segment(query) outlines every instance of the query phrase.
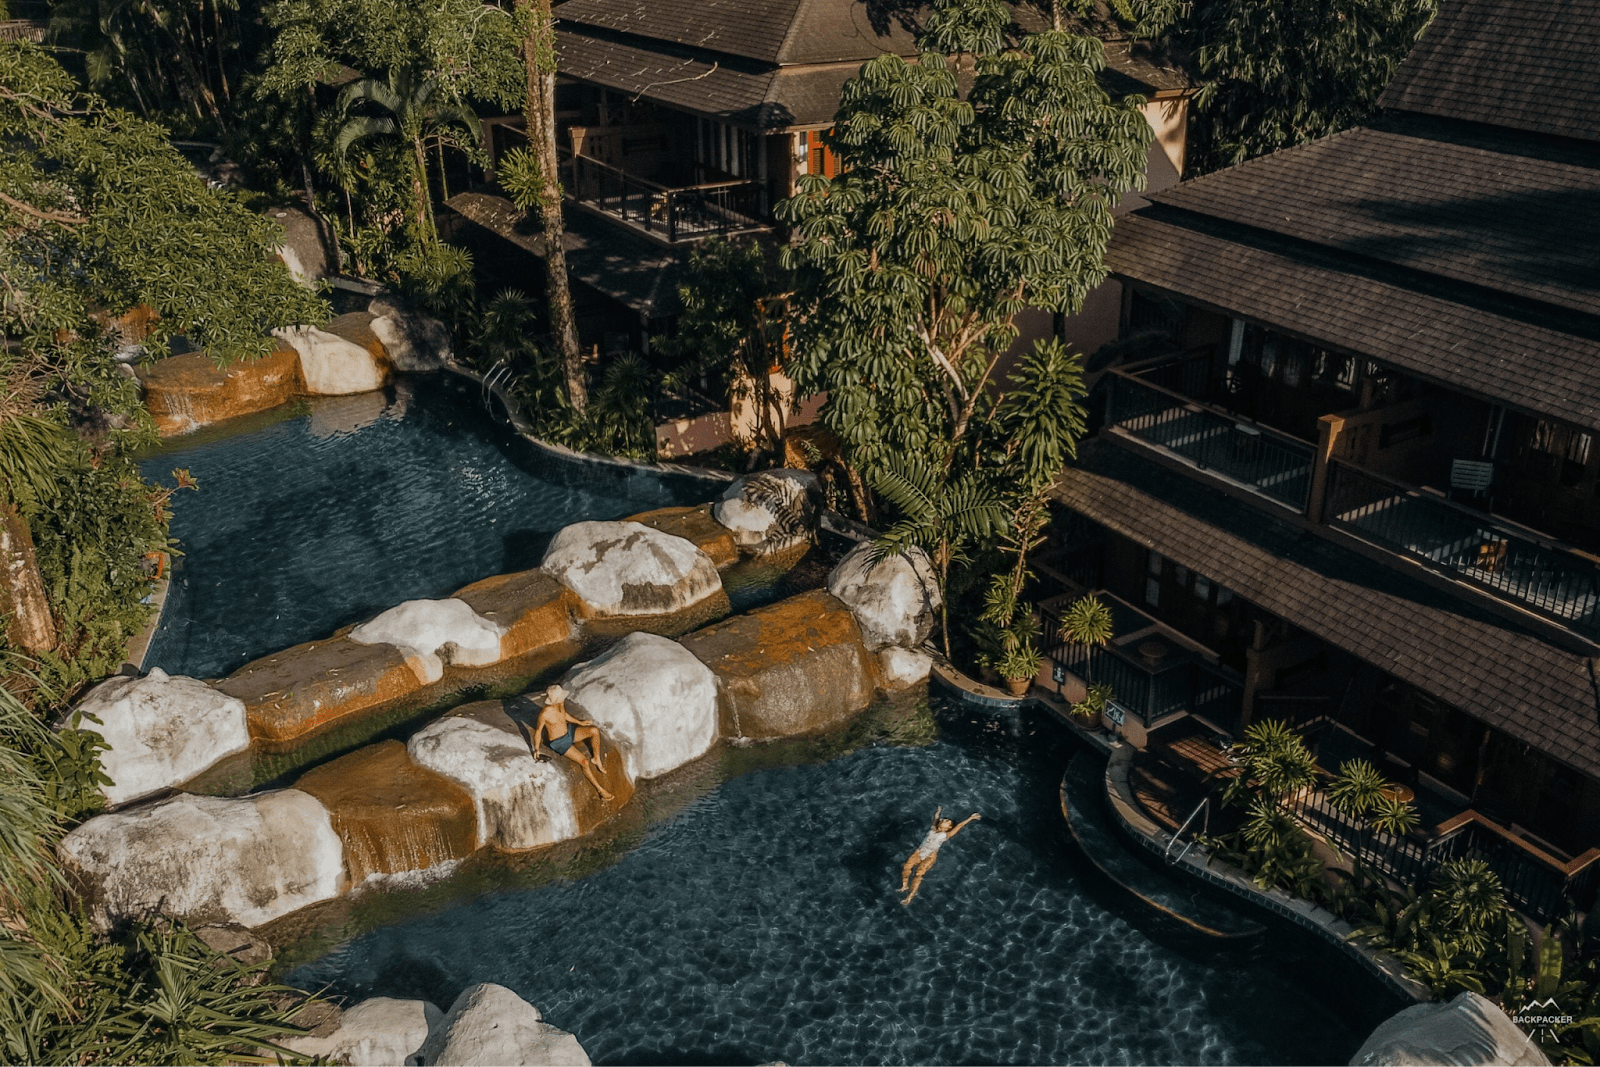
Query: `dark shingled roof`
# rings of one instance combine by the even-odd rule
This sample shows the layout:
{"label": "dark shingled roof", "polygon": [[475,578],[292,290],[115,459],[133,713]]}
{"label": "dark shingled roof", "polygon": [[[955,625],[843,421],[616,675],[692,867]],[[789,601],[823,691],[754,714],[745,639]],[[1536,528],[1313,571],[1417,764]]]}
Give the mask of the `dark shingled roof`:
{"label": "dark shingled roof", "polygon": [[1250,235],[1178,214],[1158,210],[1119,218],[1105,261],[1115,275],[1164,288],[1211,307],[1280,327],[1333,348],[1382,360],[1422,377],[1526,410],[1600,430],[1600,339],[1552,327],[1558,315],[1519,317],[1517,307],[1486,293],[1469,302],[1415,289],[1409,273],[1282,239],[1249,240]]}
{"label": "dark shingled roof", "polygon": [[1054,492],[1065,505],[1223,585],[1254,604],[1582,772],[1600,775],[1600,709],[1588,659],[1561,649],[1472,604],[1366,559],[1313,533],[1264,514],[1201,483],[1147,461],[1112,443],[1096,440],[1084,446],[1078,466],[1065,470]]}
{"label": "dark shingled roof", "polygon": [[1397,117],[1234,166],[1148,196],[1153,201],[1480,287],[1591,314],[1600,311],[1600,146],[1564,143],[1426,119]]}
{"label": "dark shingled roof", "polygon": [[743,61],[728,61],[679,49],[669,49],[632,39],[595,36],[561,29],[557,34],[561,74],[630,94],[638,94],[662,104],[748,126],[766,129],[830,122],[838,107],[841,86],[859,70],[858,62],[796,68],[763,67]]}
{"label": "dark shingled roof", "polygon": [[[838,91],[863,62],[886,52],[907,56],[915,54],[914,24],[922,8],[892,0],[567,0],[557,8],[561,73],[677,107],[765,128],[827,123],[838,108]],[[1153,54],[1147,46],[1126,40],[1105,11],[1074,24],[1076,29],[1102,39],[1107,65],[1101,81],[1109,92],[1119,96],[1191,89],[1193,82],[1184,71]],[[1012,5],[1018,25],[1031,32],[1045,27],[1033,8]]]}
{"label": "dark shingled roof", "polygon": [[[682,268],[682,253],[633,236],[583,210],[567,210],[564,240],[569,275],[651,319],[672,314],[680,310],[677,287]],[[507,199],[489,194],[469,192],[455,195],[445,205],[469,221],[542,259],[545,253],[544,233],[528,226],[525,214]]]}
{"label": "dark shingled roof", "polygon": [[1423,35],[1379,101],[1385,109],[1404,110],[1586,140],[1600,140],[1600,4],[1593,0],[1445,0],[1436,19]]}

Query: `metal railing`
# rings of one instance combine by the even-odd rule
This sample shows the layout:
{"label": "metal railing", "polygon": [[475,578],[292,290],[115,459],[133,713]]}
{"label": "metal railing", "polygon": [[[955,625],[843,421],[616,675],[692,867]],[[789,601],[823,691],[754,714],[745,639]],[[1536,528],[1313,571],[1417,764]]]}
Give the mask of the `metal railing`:
{"label": "metal railing", "polygon": [[1600,637],[1595,615],[1600,606],[1600,566],[1586,558],[1539,539],[1493,517],[1421,493],[1405,485],[1336,460],[1331,460],[1324,516],[1331,525],[1481,587],[1559,621],[1588,636]]}
{"label": "metal railing", "polygon": [[1359,852],[1366,869],[1377,871],[1400,885],[1421,888],[1441,865],[1455,859],[1482,858],[1500,879],[1508,901],[1520,911],[1540,922],[1551,922],[1573,907],[1585,909],[1592,904],[1600,878],[1600,851],[1594,851],[1569,864],[1537,854],[1537,850],[1476,813],[1468,811],[1441,824],[1433,837],[1387,834],[1366,827],[1334,808],[1321,789],[1304,792],[1291,805],[1300,820],[1353,857]]}
{"label": "metal railing", "polygon": [[1153,672],[1141,658],[1116,646],[1085,646],[1064,641],[1058,619],[1049,611],[1040,611],[1044,654],[1092,684],[1110,684],[1116,702],[1150,723],[1172,713],[1187,711],[1200,715],[1222,730],[1236,734],[1242,706],[1243,688],[1221,672],[1200,663],[1190,662]]}
{"label": "metal railing", "polygon": [[1315,453],[1312,445],[1256,424],[1245,422],[1190,398],[1181,393],[1119,370],[1108,374],[1107,426],[1114,426],[1137,439],[1166,450],[1202,470],[1209,471],[1303,514],[1307,508]]}
{"label": "metal railing", "polygon": [[766,184],[758,180],[741,180],[709,183],[673,188],[643,179],[583,155],[567,155],[566,164],[569,179],[565,191],[576,200],[673,242],[769,228]]}

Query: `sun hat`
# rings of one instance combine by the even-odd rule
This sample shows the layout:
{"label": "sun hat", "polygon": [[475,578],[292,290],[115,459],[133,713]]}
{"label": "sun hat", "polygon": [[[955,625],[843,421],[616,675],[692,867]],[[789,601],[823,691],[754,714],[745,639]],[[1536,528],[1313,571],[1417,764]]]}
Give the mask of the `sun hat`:
{"label": "sun hat", "polygon": [[553,684],[545,692],[543,699],[544,705],[550,705],[562,702],[569,696],[568,692],[559,684]]}

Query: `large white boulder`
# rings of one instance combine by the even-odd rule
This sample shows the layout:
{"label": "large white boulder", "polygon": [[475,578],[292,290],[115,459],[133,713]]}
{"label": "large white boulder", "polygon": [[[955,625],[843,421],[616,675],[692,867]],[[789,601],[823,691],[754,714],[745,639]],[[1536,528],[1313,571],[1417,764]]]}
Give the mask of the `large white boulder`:
{"label": "large white boulder", "polygon": [[433,1028],[443,1019],[444,1013],[430,1002],[379,997],[365,1000],[344,1011],[335,1030],[322,1038],[309,1035],[282,1039],[278,1043],[307,1057],[320,1057],[324,1062],[348,1064],[352,1067],[398,1067],[417,1062],[418,1055]]}
{"label": "large white boulder", "polygon": [[[99,721],[80,721],[80,729],[98,732],[110,747],[101,756],[102,765],[114,784],[100,788],[109,804],[119,805],[180,785],[226,757],[248,750],[250,743],[244,702],[221,692],[196,679],[152,669],[146,677],[114,677],[94,688],[75,710]],[[61,729],[72,729],[70,714],[57,724]]]}
{"label": "large white boulder", "polygon": [[933,661],[929,654],[920,650],[890,646],[881,650],[878,655],[881,676],[886,688],[892,690],[906,689],[924,682],[928,679]]}
{"label": "large white boulder", "polygon": [[879,555],[873,543],[862,543],[846,555],[834,569],[828,579],[828,590],[854,612],[868,648],[877,649],[891,645],[907,648],[917,647],[929,636],[937,620],[942,601],[932,563],[922,549],[914,546],[898,553]]}
{"label": "large white boulder", "polygon": [[508,1067],[557,1067],[561,1065],[589,1066],[590,1060],[575,1036],[543,1022],[538,1010],[511,990],[498,984],[484,983],[464,989],[438,1026],[432,1030],[420,1056],[424,1064],[469,1067],[504,1065]]}
{"label": "large white boulder", "polygon": [[406,748],[413,762],[460,784],[471,795],[478,817],[478,841],[483,845],[494,844],[509,850],[531,849],[575,838],[582,832],[570,781],[555,761],[535,761],[528,743],[520,734],[464,716],[448,716],[430,724],[411,737]]}
{"label": "large white boulder", "polygon": [[303,381],[307,392],[314,395],[343,395],[375,390],[383,387],[387,379],[386,369],[367,347],[312,326],[297,326],[275,329],[273,334],[294,349],[299,355]]}
{"label": "large white boulder", "polygon": [[809,470],[777,469],[744,476],[733,482],[712,509],[717,522],[731,531],[738,544],[759,554],[775,553],[806,543],[814,537],[823,503],[823,496],[819,480]]}
{"label": "large white boulder", "polygon": [[716,741],[718,732],[717,687],[714,673],[702,661],[677,642],[646,633],[631,633],[598,658],[579,666],[564,683],[570,694],[567,703],[598,724],[623,753],[629,777],[636,781],[661,775],[702,756]]}
{"label": "large white boulder", "polygon": [[[1522,1031],[1504,1011],[1478,993],[1464,992],[1447,1002],[1422,1003],[1402,1010],[1379,1025],[1350,1061],[1351,1067],[1373,1067],[1395,1065],[1482,1067],[1505,1065],[1512,1067],[1547,1067],[1550,1061],[1530,1036]],[[1550,1014],[1561,1014],[1558,1008],[1550,1008]]]}
{"label": "large white boulder", "polygon": [[399,648],[422,684],[432,684],[442,677],[445,662],[468,666],[488,666],[501,660],[501,637],[506,628],[480,616],[464,601],[452,598],[439,600],[412,600],[388,609],[373,619],[354,628],[348,636],[353,641],[363,645],[389,644]]}
{"label": "large white boulder", "polygon": [[234,922],[251,928],[303,907],[338,896],[344,890],[345,870],[342,844],[322,803],[306,793],[291,788],[238,798],[182,795],[156,804],[90,818],[66,836],[57,848],[63,863],[83,880],[95,926],[104,929],[120,918],[155,912],[198,925]]}
{"label": "large white boulder", "polygon": [[379,297],[370,302],[367,309],[374,317],[369,327],[382,343],[391,362],[397,370],[410,372],[434,370],[443,366],[451,357],[449,329],[437,319],[408,310],[389,298]]}
{"label": "large white boulder", "polygon": [[690,541],[632,521],[605,522],[587,521],[566,526],[555,535],[542,562],[542,569],[575,593],[592,613],[604,616],[630,616],[668,614],[687,608],[721,592],[721,581],[712,559]]}

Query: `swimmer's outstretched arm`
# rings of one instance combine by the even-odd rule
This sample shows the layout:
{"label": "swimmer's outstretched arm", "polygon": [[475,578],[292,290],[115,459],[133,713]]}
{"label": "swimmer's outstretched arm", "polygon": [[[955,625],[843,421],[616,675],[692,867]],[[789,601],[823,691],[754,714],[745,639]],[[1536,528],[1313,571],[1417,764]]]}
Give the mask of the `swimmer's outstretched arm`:
{"label": "swimmer's outstretched arm", "polygon": [[936,810],[936,812],[931,824],[932,828],[937,829],[937,827],[942,815],[942,806],[939,806]]}
{"label": "swimmer's outstretched arm", "polygon": [[952,838],[970,823],[975,820],[981,819],[981,813],[974,813],[958,824],[949,832],[948,837]]}

